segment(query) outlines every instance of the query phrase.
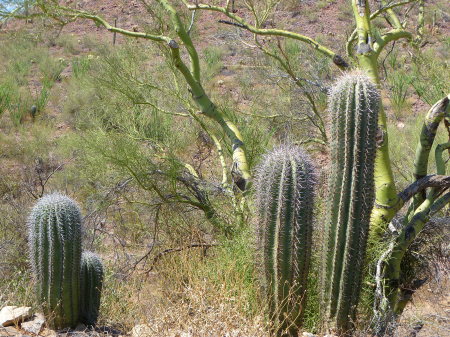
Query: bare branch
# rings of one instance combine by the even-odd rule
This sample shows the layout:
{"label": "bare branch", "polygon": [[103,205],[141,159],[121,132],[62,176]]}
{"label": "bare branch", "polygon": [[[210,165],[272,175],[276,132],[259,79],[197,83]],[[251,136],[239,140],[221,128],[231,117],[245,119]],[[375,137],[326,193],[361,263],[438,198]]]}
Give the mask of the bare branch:
{"label": "bare branch", "polygon": [[171,248],[165,250],[159,253],[155,256],[149,269],[143,273],[148,275],[155,267],[157,262],[164,256],[168,254],[183,251],[187,249],[196,248],[202,248],[205,250],[212,247],[218,246],[218,244],[213,244],[200,243],[196,244],[191,244],[183,247]]}
{"label": "bare branch", "polygon": [[308,44],[324,55],[332,59],[333,63],[343,70],[349,67],[346,61],[338,54],[309,37],[296,33],[279,29],[266,29],[258,28],[250,24],[236,14],[229,11],[229,9],[222,7],[205,4],[190,4],[186,1],[183,1],[189,10],[206,10],[218,12],[224,14],[237,23],[237,24],[227,21],[221,23],[231,24],[240,28],[245,29],[256,35],[277,36],[294,39]]}
{"label": "bare branch", "polygon": [[423,191],[427,188],[431,187],[442,188],[447,189],[445,188],[450,188],[450,176],[440,175],[429,175],[416,181],[410,185],[404,190],[398,194],[399,198],[405,203],[415,195]]}

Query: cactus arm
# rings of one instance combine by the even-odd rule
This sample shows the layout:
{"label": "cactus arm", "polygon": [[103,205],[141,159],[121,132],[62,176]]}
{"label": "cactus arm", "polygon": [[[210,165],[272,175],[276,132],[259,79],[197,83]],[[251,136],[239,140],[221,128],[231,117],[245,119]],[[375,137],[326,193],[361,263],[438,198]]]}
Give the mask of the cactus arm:
{"label": "cactus arm", "polygon": [[335,65],[342,69],[348,68],[348,65],[340,55],[311,38],[307,36],[285,30],[277,29],[267,29],[259,28],[250,24],[242,18],[229,10],[228,8],[206,4],[190,4],[188,1],[184,0],[183,1],[189,10],[208,10],[222,13],[234,21],[238,27],[245,29],[256,35],[269,36],[277,36],[294,39],[310,45],[319,52],[332,60]]}

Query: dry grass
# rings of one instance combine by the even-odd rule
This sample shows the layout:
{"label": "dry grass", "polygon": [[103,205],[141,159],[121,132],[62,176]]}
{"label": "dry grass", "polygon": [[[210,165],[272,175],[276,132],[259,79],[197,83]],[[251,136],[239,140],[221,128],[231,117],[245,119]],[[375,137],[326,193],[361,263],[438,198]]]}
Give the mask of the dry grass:
{"label": "dry grass", "polygon": [[229,261],[223,265],[223,248],[215,248],[209,250],[205,257],[201,249],[195,249],[179,252],[163,257],[152,272],[146,273],[144,268],[137,269],[124,280],[109,272],[105,282],[101,311],[100,324],[115,327],[125,332],[129,332],[136,326],[135,330],[141,328],[139,336],[176,336],[184,333],[190,336],[217,336],[221,335],[238,336],[267,336],[267,328],[264,316],[264,305],[256,298],[251,298],[257,294],[251,287],[237,260]]}

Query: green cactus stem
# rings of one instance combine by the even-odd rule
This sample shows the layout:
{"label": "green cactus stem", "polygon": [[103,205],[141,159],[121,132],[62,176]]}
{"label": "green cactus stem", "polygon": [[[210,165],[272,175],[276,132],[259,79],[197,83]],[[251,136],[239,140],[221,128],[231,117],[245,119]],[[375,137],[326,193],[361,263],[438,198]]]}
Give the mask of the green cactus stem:
{"label": "green cactus stem", "polygon": [[66,196],[57,193],[42,197],[32,210],[29,219],[29,237],[31,264],[36,277],[38,301],[43,307],[44,313],[50,326],[57,328],[73,327],[77,325],[79,314],[81,241],[81,213],[75,202]]}
{"label": "green cactus stem", "polygon": [[80,321],[87,325],[94,325],[98,318],[100,306],[100,301],[103,282],[103,266],[99,258],[96,254],[89,252],[83,252],[81,263],[81,287],[80,310]]}
{"label": "green cactus stem", "polygon": [[257,228],[258,251],[260,255],[263,283],[268,295],[273,326],[277,335],[285,333],[295,333],[300,326],[305,306],[305,294],[309,269],[311,253],[313,222],[313,206],[315,179],[314,170],[308,157],[302,150],[293,146],[281,146],[265,156],[257,171],[256,188],[259,222]]}
{"label": "green cactus stem", "polygon": [[323,309],[329,328],[343,334],[352,328],[351,322],[355,317],[356,308],[359,298],[363,266],[369,229],[370,216],[374,201],[374,164],[376,151],[377,119],[380,98],[376,87],[367,76],[359,72],[354,72],[341,77],[333,87],[329,101],[329,109],[332,117],[331,140],[331,175],[329,185],[329,195],[325,236],[324,265],[322,273],[323,293]]}

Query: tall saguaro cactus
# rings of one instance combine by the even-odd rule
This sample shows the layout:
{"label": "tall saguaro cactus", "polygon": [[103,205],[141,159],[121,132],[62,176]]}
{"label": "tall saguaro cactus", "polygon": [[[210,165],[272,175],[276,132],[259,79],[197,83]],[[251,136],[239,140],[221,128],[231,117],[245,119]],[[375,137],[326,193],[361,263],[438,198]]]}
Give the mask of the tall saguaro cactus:
{"label": "tall saguaro cactus", "polygon": [[62,194],[56,193],[42,197],[32,210],[29,219],[29,239],[32,265],[37,281],[37,291],[39,303],[43,305],[44,313],[51,326],[56,328],[73,327],[78,323],[79,311],[80,283],[81,235],[81,213],[75,202]]}
{"label": "tall saguaro cactus", "polygon": [[257,230],[258,249],[261,255],[264,283],[268,294],[273,324],[279,335],[285,329],[297,330],[300,325],[305,304],[305,294],[310,261],[313,224],[313,205],[315,177],[313,168],[307,155],[298,148],[291,146],[281,146],[265,156],[258,170],[256,182],[257,199],[259,218]]}
{"label": "tall saguaro cactus", "polygon": [[324,266],[322,278],[323,284],[323,308],[330,327],[342,333],[350,329],[359,297],[363,265],[369,228],[370,216],[374,200],[374,163],[376,150],[377,116],[380,98],[376,87],[368,77],[357,71],[343,76],[334,86],[329,99],[329,107],[332,117],[331,142],[331,174],[329,186],[328,217],[326,225]]}
{"label": "tall saguaro cactus", "polygon": [[92,325],[96,323],[99,314],[100,302],[103,280],[103,266],[99,258],[96,254],[89,252],[83,252],[81,263],[81,287],[80,310],[80,318],[82,322],[88,325]]}

